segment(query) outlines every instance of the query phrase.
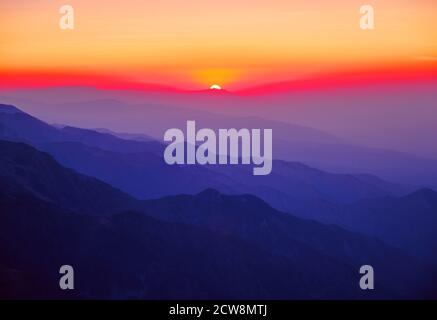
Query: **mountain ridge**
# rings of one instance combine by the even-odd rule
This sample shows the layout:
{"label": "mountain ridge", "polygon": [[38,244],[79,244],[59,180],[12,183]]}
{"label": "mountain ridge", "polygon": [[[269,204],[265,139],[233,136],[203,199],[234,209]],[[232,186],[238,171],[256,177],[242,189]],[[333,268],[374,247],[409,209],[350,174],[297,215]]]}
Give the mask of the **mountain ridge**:
{"label": "mountain ridge", "polygon": [[[251,195],[223,195],[214,189],[205,190],[199,194],[139,202],[129,197],[130,204],[136,208],[119,208],[120,213],[112,213],[114,207],[107,203],[103,210],[82,197],[88,192],[85,188],[77,188],[80,196],[73,202],[52,196],[50,204],[33,193],[24,198],[21,193],[15,193],[18,197],[9,197],[0,192],[1,218],[1,237],[11,239],[2,245],[15,243],[12,251],[6,246],[7,255],[3,261],[9,261],[15,268],[20,267],[13,252],[17,251],[27,259],[38,259],[26,251],[30,242],[39,248],[31,253],[35,255],[48,245],[55,259],[60,263],[62,257],[55,255],[60,250],[56,243],[63,244],[78,255],[70,257],[85,265],[87,275],[96,273],[92,266],[96,264],[103,269],[102,277],[115,277],[113,285],[126,286],[117,275],[122,270],[128,273],[135,285],[129,290],[138,290],[135,297],[150,297],[141,282],[138,272],[145,271],[150,282],[156,272],[146,267],[134,248],[145,251],[144,243],[150,243],[149,251],[166,269],[183,261],[166,260],[166,251],[176,254],[189,250],[191,257],[205,256],[204,267],[195,268],[199,272],[208,266],[221,265],[219,257],[225,260],[222,267],[227,270],[221,280],[229,284],[235,275],[249,272],[250,276],[239,289],[239,297],[274,297],[278,298],[315,297],[361,297],[364,293],[360,292],[353,279],[362,261],[373,264],[380,272],[382,297],[402,297],[418,294],[423,280],[418,277],[425,270],[411,258],[380,242],[333,227],[325,226],[314,221],[303,220],[277,211],[260,199]],[[30,169],[42,167],[40,161],[57,167],[52,158],[25,144],[12,142],[0,142],[2,153],[0,159],[2,169],[9,160],[21,169],[9,175],[12,179],[27,178],[30,170],[39,173],[38,181],[44,181],[44,171]],[[181,283],[182,288],[196,288],[187,296],[166,286],[155,297],[199,297],[200,287],[196,287],[207,278],[189,273],[194,284]],[[210,295],[200,295],[204,297],[233,297],[229,291],[213,280]],[[257,272],[270,272],[259,279],[261,287],[254,291],[248,281],[255,275],[247,270],[248,266],[257,266]],[[86,297],[108,297],[101,280],[97,280],[98,288],[86,287]],[[101,188],[110,193],[101,198],[111,202],[111,192],[121,193],[92,178],[93,190]],[[232,258],[227,254],[233,245],[236,254],[246,258],[235,261],[238,271],[226,263]],[[60,174],[60,179],[49,182],[53,188],[64,190],[64,184],[75,179],[63,179],[64,175]],[[172,214],[175,205],[179,214],[186,210],[181,221],[166,220],[166,214]],[[292,277],[282,285],[280,278],[290,276],[291,269],[300,277]],[[391,263],[398,265],[398,261],[408,261],[408,268],[399,266],[393,270]],[[149,217],[161,222],[148,228]],[[208,256],[211,240],[217,253]],[[30,239],[24,231],[29,225],[33,225]],[[76,172],[60,167],[61,171],[80,177]],[[5,174],[12,170],[5,170],[0,176],[0,182],[2,187]],[[119,289],[118,298],[126,297],[125,289]],[[318,289],[313,285],[316,278],[323,285]],[[38,270],[43,270],[49,267],[47,259]],[[117,267],[111,268],[111,263],[103,265],[105,261],[115,261]],[[127,267],[114,257],[119,257],[128,262]],[[40,192],[45,189],[44,184],[36,184]],[[70,223],[65,217],[64,210],[69,211]],[[408,274],[412,268],[422,272]],[[37,153],[30,157],[22,151]],[[186,238],[192,251],[184,246]],[[75,242],[70,243],[67,236],[71,236]],[[104,250],[91,260],[98,250]],[[204,238],[209,234],[215,241]],[[89,213],[83,216],[79,209]],[[164,251],[160,244],[167,243]],[[202,219],[209,223],[196,223]],[[162,274],[156,278],[164,281]],[[91,266],[86,259],[94,261]],[[43,243],[35,239],[46,239]],[[64,259],[69,257],[65,250]],[[410,290],[413,283],[416,290]]]}

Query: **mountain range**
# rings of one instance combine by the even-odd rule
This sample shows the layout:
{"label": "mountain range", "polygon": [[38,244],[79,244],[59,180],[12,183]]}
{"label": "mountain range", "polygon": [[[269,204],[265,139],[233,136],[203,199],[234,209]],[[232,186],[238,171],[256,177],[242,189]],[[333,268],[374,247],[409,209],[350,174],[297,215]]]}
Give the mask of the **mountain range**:
{"label": "mountain range", "polygon": [[[272,175],[254,178],[247,166],[167,166],[162,159],[164,145],[148,136],[119,134],[105,129],[86,129],[48,124],[10,105],[0,105],[0,164],[1,240],[0,291],[2,297],[72,298],[56,290],[56,273],[48,272],[50,265],[69,259],[80,265],[89,284],[81,288],[79,298],[326,298],[381,298],[434,297],[437,262],[435,252],[437,248],[437,193],[430,189],[388,182],[373,175],[330,173],[299,162],[274,160]],[[363,263],[374,266],[381,278],[380,289],[371,296],[357,288],[358,270]],[[46,252],[50,255],[49,261],[35,262]],[[93,280],[96,268],[102,269],[101,278]],[[236,278],[241,279],[237,292],[232,285]],[[26,288],[28,280],[37,290]],[[171,279],[181,286],[174,289]],[[115,280],[105,284],[109,276]],[[136,254],[143,251],[147,252],[146,256]],[[288,278],[290,273],[301,276]]]}
{"label": "mountain range", "polygon": [[220,95],[202,94],[155,94],[138,91],[104,90],[82,87],[44,88],[1,92],[0,101],[18,105],[27,112],[49,123],[59,123],[80,128],[105,128],[114,131],[148,135],[160,141],[168,128],[183,128],[187,120],[195,120],[199,127],[216,128],[273,128],[274,158],[280,160],[298,162],[332,173],[362,173],[375,175],[382,179],[401,184],[437,188],[437,155],[431,138],[437,134],[434,123],[436,115],[435,100],[435,83],[428,84],[381,86],[371,85],[353,89],[306,92],[294,92],[280,95],[242,96],[231,94]]}
{"label": "mountain range", "polygon": [[[389,195],[403,195],[415,189],[413,187],[390,183],[369,174],[333,174],[312,168],[301,163],[276,160],[274,164],[275,169],[270,176],[254,179],[246,166],[227,166],[223,169],[219,166],[169,166],[164,163],[162,156],[165,146],[156,140],[144,141],[122,139],[113,135],[92,130],[70,127],[59,128],[47,124],[27,114],[12,106],[0,105],[0,138],[26,142],[53,155],[59,162],[80,172],[100,179],[138,198],[150,198],[182,193],[196,193],[210,187],[227,192],[247,192],[260,196],[281,210],[295,210],[297,203],[290,204],[289,198],[331,201],[345,203],[363,199]],[[172,177],[173,184],[163,183]],[[3,108],[9,112],[2,112]],[[153,188],[148,187],[153,184]]]}
{"label": "mountain range", "polygon": [[[5,298],[106,298],[110,299],[135,298],[157,299],[210,298],[276,298],[281,299],[304,298],[367,298],[420,297],[432,294],[426,283],[430,270],[401,251],[374,239],[277,211],[258,198],[250,195],[229,196],[210,189],[195,195],[186,195],[147,201],[138,200],[93,178],[89,178],[61,166],[50,156],[23,143],[0,141],[0,167],[5,169],[0,172],[0,234],[1,240],[0,295]],[[70,295],[57,289],[57,269],[64,264],[74,265],[78,280],[77,289]],[[378,272],[380,288],[373,293],[359,290],[359,266],[364,263],[373,265]],[[76,197],[73,202],[65,199],[72,191]],[[95,203],[88,201],[91,189]],[[48,185],[58,192],[47,192]]]}

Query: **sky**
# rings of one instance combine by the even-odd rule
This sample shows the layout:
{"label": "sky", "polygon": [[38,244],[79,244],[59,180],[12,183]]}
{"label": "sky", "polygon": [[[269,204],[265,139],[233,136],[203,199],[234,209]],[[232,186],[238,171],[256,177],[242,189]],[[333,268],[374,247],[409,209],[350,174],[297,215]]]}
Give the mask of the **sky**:
{"label": "sky", "polygon": [[[154,1],[126,0],[122,1],[56,0],[1,0],[0,5],[0,86],[31,86],[65,84],[91,85],[96,84],[118,87],[161,88],[171,87],[189,90],[199,90],[217,84],[231,91],[271,83],[359,72],[412,74],[425,72],[437,76],[437,2],[433,0],[329,0],[224,0],[220,1],[192,0],[166,0]],[[59,8],[65,4],[73,5],[75,16],[75,30],[61,30],[59,26]],[[359,26],[360,16],[359,9],[362,4],[371,4],[375,10],[375,29],[363,31]]]}

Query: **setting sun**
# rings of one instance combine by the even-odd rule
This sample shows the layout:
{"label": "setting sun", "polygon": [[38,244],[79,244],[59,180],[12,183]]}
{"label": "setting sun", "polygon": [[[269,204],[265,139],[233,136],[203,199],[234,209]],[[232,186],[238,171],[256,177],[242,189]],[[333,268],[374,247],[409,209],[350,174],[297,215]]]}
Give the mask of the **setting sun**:
{"label": "setting sun", "polygon": [[212,90],[222,90],[221,86],[220,86],[216,84],[213,85],[209,88]]}

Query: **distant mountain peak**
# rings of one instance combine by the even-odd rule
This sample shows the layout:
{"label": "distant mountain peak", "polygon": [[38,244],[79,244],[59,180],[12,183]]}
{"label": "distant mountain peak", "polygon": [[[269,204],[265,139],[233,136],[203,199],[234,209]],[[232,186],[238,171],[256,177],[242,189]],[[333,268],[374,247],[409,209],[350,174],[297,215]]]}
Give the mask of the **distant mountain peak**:
{"label": "distant mountain peak", "polygon": [[217,190],[213,188],[208,188],[197,194],[200,196],[205,196],[212,197],[210,196],[219,197],[223,195]]}
{"label": "distant mountain peak", "polygon": [[66,124],[61,130],[68,133],[70,132],[71,133],[87,134],[104,135],[106,136],[108,134],[98,132],[94,130],[90,129],[80,128],[67,125]]}
{"label": "distant mountain peak", "polygon": [[271,206],[262,199],[257,196],[250,194],[245,193],[239,194],[225,194],[213,188],[208,188],[194,196],[199,199],[210,201],[217,201],[225,203],[233,203],[233,204],[237,203],[245,205],[250,204],[254,207],[256,207],[259,209],[266,209],[270,210]]}
{"label": "distant mountain peak", "polygon": [[404,197],[404,198],[409,199],[422,199],[427,201],[428,202],[437,202],[437,192],[429,188],[423,188],[416,191],[405,196]]}
{"label": "distant mountain peak", "polygon": [[12,114],[17,113],[24,113],[16,107],[12,105],[5,104],[1,104],[0,102],[0,113]]}

